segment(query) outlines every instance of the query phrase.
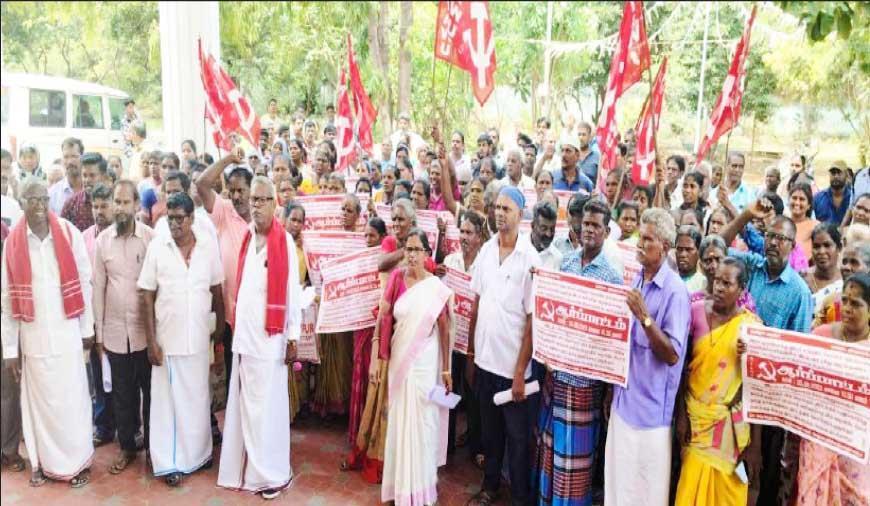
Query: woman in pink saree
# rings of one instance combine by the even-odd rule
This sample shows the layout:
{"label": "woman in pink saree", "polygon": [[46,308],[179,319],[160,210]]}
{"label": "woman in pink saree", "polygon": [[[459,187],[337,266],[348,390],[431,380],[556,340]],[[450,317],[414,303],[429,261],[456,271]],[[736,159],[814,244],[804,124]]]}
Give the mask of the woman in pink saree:
{"label": "woman in pink saree", "polygon": [[381,498],[383,502],[394,501],[396,506],[418,506],[435,504],[437,500],[437,468],[445,463],[449,411],[430,400],[430,393],[443,389],[449,392],[452,388],[450,371],[452,291],[424,268],[425,259],[432,254],[425,233],[418,229],[411,229],[405,244],[406,267],[397,269],[390,276],[381,305],[378,337],[373,340],[372,361],[389,359],[388,374],[388,407],[384,465]]}
{"label": "woman in pink saree", "polygon": [[[801,441],[795,506],[870,506],[870,464],[863,464],[848,457],[840,455],[817,443],[805,439]],[[814,334],[863,346],[870,346],[870,275],[862,272],[848,278],[844,285],[842,295],[842,322],[823,325],[813,330]]]}

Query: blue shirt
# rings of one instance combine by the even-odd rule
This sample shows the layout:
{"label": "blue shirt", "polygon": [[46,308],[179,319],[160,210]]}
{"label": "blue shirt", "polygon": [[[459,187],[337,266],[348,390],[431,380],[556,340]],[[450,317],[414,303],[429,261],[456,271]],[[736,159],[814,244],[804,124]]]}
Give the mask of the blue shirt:
{"label": "blue shirt", "polygon": [[852,202],[852,189],[847,185],[844,189],[843,199],[839,207],[834,206],[833,193],[830,188],[816,194],[813,200],[813,209],[817,220],[821,222],[832,222],[838,225],[842,222],[844,217]]}
{"label": "blue shirt", "polygon": [[597,180],[597,174],[600,161],[600,153],[597,148],[590,145],[590,151],[586,158],[578,162],[578,166],[584,175],[593,182]]}
{"label": "blue shirt", "polygon": [[[758,198],[758,191],[745,183],[746,182],[742,182],[738,188],[734,193],[730,195],[729,200],[740,213],[749,205]],[[718,201],[718,191],[725,191],[724,186],[720,185],[717,189],[715,195],[712,195],[710,201],[714,202]]]}
{"label": "blue shirt", "polygon": [[[562,263],[561,271],[583,277],[618,285],[622,285],[622,278],[607,261],[602,251],[587,266],[582,266],[582,248],[578,248],[575,252],[565,258]],[[554,371],[554,379],[575,387],[589,387],[595,384],[596,380],[592,380],[582,376],[575,375],[561,371]]]}
{"label": "blue shirt", "polygon": [[593,182],[580,170],[577,171],[577,175],[573,182],[569,184],[563,175],[562,169],[552,172],[554,190],[564,190],[576,192],[582,190],[589,192],[593,191],[594,186]]}
{"label": "blue shirt", "polygon": [[628,387],[615,386],[612,407],[627,424],[636,429],[645,429],[671,426],[675,398],[679,387],[687,346],[690,318],[689,292],[677,273],[665,262],[650,282],[644,283],[643,270],[632,283],[632,287],[640,290],[651,317],[668,338],[678,357],[675,365],[670,365],[658,359],[653,352],[642,323],[633,318],[631,326],[631,353],[629,366]]}
{"label": "blue shirt", "polygon": [[49,204],[49,209],[57,215],[60,215],[64,205],[69,198],[75,193],[66,177],[65,177],[52,185],[48,190]]}
{"label": "blue shirt", "polygon": [[729,247],[728,255],[744,261],[749,269],[750,277],[747,288],[755,301],[758,315],[766,326],[786,330],[809,333],[814,306],[811,292],[802,278],[788,264],[777,278],[771,280],[768,274],[766,258],[760,254],[748,252],[741,252]]}

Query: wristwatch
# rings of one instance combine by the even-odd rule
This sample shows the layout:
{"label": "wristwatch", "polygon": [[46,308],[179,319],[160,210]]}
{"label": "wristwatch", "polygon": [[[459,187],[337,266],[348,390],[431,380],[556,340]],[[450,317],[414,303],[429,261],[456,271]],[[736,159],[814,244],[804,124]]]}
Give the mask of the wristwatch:
{"label": "wristwatch", "polygon": [[651,318],[648,316],[647,316],[642,320],[642,324],[644,328],[647,328],[651,326],[653,322]]}

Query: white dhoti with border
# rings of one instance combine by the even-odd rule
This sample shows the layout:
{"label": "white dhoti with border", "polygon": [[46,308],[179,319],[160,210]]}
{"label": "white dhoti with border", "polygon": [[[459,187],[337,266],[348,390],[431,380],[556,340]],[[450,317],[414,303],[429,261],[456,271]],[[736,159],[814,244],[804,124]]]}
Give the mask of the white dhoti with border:
{"label": "white dhoti with border", "polygon": [[92,407],[84,359],[81,351],[44,357],[23,356],[22,360],[21,399],[22,428],[28,455],[33,469],[41,469],[47,477],[57,480],[69,480],[91,465],[94,454],[92,435]]}
{"label": "white dhoti with border", "polygon": [[217,486],[231,489],[258,492],[269,489],[283,489],[289,486],[293,476],[290,460],[290,433],[288,381],[288,366],[280,359],[261,359],[248,355],[234,353],[225,421]]}
{"label": "white dhoti with border", "polygon": [[613,408],[609,421],[605,451],[604,502],[605,506],[667,506],[669,498],[671,463],[671,430],[670,426],[650,429],[634,429],[623,420]]}
{"label": "white dhoti with border", "polygon": [[155,477],[178,472],[189,474],[199,469],[211,459],[213,449],[210,417],[211,399],[209,389],[209,352],[188,355],[164,355],[163,366],[153,366],[151,374],[150,441],[150,453]]}

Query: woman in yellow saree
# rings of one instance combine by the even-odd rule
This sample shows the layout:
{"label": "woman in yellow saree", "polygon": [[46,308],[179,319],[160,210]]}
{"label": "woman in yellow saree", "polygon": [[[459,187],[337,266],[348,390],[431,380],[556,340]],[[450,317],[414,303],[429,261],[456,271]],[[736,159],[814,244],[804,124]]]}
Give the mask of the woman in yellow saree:
{"label": "woman in yellow saree", "polygon": [[745,323],[759,322],[756,316],[737,305],[737,300],[743,292],[748,280],[748,271],[743,263],[733,258],[725,258],[720,264],[713,281],[712,297],[692,303],[692,350],[683,381],[685,394],[678,395],[677,422],[678,438],[683,445],[681,473],[676,493],[676,505],[704,505],[747,504],[748,484],[739,477],[737,469],[749,467],[749,477],[760,468],[748,464],[755,458],[760,459],[760,452],[757,444],[750,449],[750,425],[743,420],[741,398],[742,380],[740,358],[737,348],[740,327]]}

